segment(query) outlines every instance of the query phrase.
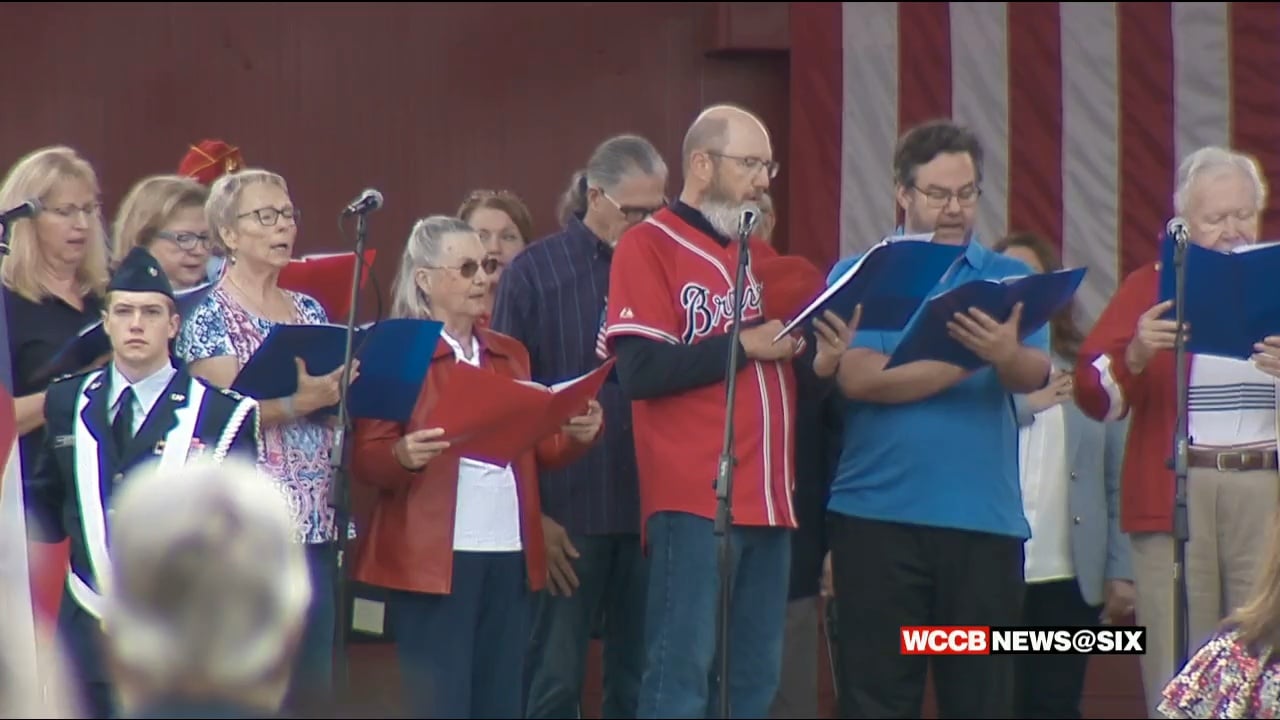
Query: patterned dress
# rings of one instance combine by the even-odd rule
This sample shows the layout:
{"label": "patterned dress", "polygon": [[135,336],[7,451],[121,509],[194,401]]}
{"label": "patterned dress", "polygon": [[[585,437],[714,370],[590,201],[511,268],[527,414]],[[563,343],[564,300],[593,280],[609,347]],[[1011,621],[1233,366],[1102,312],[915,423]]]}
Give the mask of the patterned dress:
{"label": "patterned dress", "polygon": [[[304,417],[290,423],[264,427],[259,465],[265,473],[279,481],[295,522],[295,538],[298,542],[312,544],[336,540],[334,513],[328,502],[331,481],[330,450],[335,436],[332,428]],[[275,323],[252,314],[234,299],[223,287],[218,286],[184,319],[176,346],[176,354],[189,364],[210,357],[234,356],[244,365],[265,339]],[[299,293],[287,291],[300,324],[321,324],[329,322],[324,309],[315,299]]]}
{"label": "patterned dress", "polygon": [[1164,689],[1159,711],[1168,718],[1280,718],[1280,659],[1272,651],[1265,660],[1251,653],[1239,642],[1236,631],[1226,630],[1215,635],[1193,655],[1184,668]]}

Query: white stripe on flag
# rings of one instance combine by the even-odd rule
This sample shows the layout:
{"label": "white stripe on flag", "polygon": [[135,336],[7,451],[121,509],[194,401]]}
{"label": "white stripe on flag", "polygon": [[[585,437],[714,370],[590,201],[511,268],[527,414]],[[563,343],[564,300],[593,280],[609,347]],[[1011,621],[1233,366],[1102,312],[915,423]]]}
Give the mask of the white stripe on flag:
{"label": "white stripe on flag", "polygon": [[[1117,19],[1115,3],[1060,3],[1063,102],[1062,161],[1063,183],[1063,265],[1088,268],[1077,296],[1085,324],[1091,325],[1118,287],[1119,187],[1119,124]],[[1153,180],[1156,188],[1166,181],[1162,178]]]}
{"label": "white stripe on flag", "polygon": [[1175,137],[1176,167],[1186,155],[1200,147],[1208,145],[1228,146],[1230,133],[1230,98],[1231,90],[1229,44],[1229,20],[1227,2],[1174,2],[1172,8],[1174,63]]}
{"label": "white stripe on flag", "polygon": [[1007,233],[1009,206],[1009,155],[1007,148],[1009,142],[1008,35],[1006,2],[952,2],[950,6],[950,26],[952,61],[952,103],[954,120],[972,129],[985,149],[981,199],[976,215],[975,231],[981,242],[990,246]]}
{"label": "white stripe on flag", "polygon": [[896,217],[894,191],[891,175],[893,149],[898,132],[898,24],[897,3],[883,2],[843,3],[843,72],[840,210],[840,257],[864,251],[892,231]]}
{"label": "white stripe on flag", "polygon": [[38,656],[27,550],[28,546],[22,486],[20,453],[17,440],[10,438],[11,445],[0,483],[0,623],[3,627],[0,636],[6,663],[2,670],[11,676],[4,680],[7,687],[36,688],[38,679]]}

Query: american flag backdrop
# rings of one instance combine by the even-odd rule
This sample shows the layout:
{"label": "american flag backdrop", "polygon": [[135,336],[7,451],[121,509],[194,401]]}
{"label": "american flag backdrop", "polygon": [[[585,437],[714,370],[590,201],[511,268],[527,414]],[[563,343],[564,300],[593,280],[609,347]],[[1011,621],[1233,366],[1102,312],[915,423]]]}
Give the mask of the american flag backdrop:
{"label": "american flag backdrop", "polygon": [[[1089,268],[1078,297],[1087,323],[1095,318],[1126,273],[1156,258],[1158,236],[1171,216],[1174,176],[1180,158],[1206,144],[1228,145],[1257,157],[1274,188],[1280,165],[1280,3],[997,3],[869,3],[791,3],[791,116],[789,208],[791,245],[828,264],[882,238],[897,220],[891,175],[893,145],[901,132],[922,121],[945,115],[970,126],[980,136],[986,155],[977,231],[987,243],[1013,231],[1034,231],[1051,239],[1062,249],[1066,265]],[[1274,193],[1262,229],[1265,238],[1280,236]]]}
{"label": "american flag backdrop", "polygon": [[0,292],[0,347],[5,349],[0,355],[0,504],[0,643],[5,654],[3,671],[10,676],[4,683],[8,688],[33,687],[38,673],[34,609],[28,558],[28,550],[15,405],[10,361],[6,310],[4,306],[4,295]]}

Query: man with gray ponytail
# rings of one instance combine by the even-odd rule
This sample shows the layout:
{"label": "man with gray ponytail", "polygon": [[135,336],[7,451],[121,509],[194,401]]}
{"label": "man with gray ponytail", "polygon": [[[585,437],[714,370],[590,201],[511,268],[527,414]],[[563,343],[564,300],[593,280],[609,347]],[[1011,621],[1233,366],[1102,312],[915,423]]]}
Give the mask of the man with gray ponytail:
{"label": "man with gray ponytail", "polygon": [[[597,617],[605,617],[604,718],[635,717],[643,663],[643,629],[646,576],[640,545],[637,476],[629,404],[616,382],[607,382],[598,397],[605,413],[604,438],[576,462],[561,469],[539,469],[549,588],[538,595],[526,674],[526,718],[578,717],[588,643]],[[668,167],[651,142],[637,135],[618,135],[597,146],[584,169],[573,175],[560,207],[563,230],[529,246],[507,268],[496,299],[492,329],[518,339],[529,351],[533,381],[550,384],[584,374],[601,364],[595,350],[605,312],[613,250],[624,231],[664,207]]]}

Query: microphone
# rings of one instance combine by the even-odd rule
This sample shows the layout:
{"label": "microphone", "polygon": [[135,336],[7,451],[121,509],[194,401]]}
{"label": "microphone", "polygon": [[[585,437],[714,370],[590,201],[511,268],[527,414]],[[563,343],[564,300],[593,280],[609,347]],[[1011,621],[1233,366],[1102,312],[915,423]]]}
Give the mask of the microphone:
{"label": "microphone", "polygon": [[4,224],[19,219],[32,217],[40,211],[40,205],[38,201],[34,200],[29,200],[11,209],[0,213],[0,224]]}
{"label": "microphone", "polygon": [[1176,216],[1167,223],[1166,231],[1178,244],[1183,245],[1187,243],[1189,238],[1189,231],[1188,226],[1185,220],[1178,216]]}
{"label": "microphone", "polygon": [[344,209],[343,216],[365,213],[380,209],[384,203],[383,195],[376,189],[369,188],[364,190],[361,195]]}
{"label": "microphone", "polygon": [[739,238],[745,244],[754,230],[760,216],[761,212],[758,206],[754,204],[748,204],[744,206],[740,216],[739,229]]}

